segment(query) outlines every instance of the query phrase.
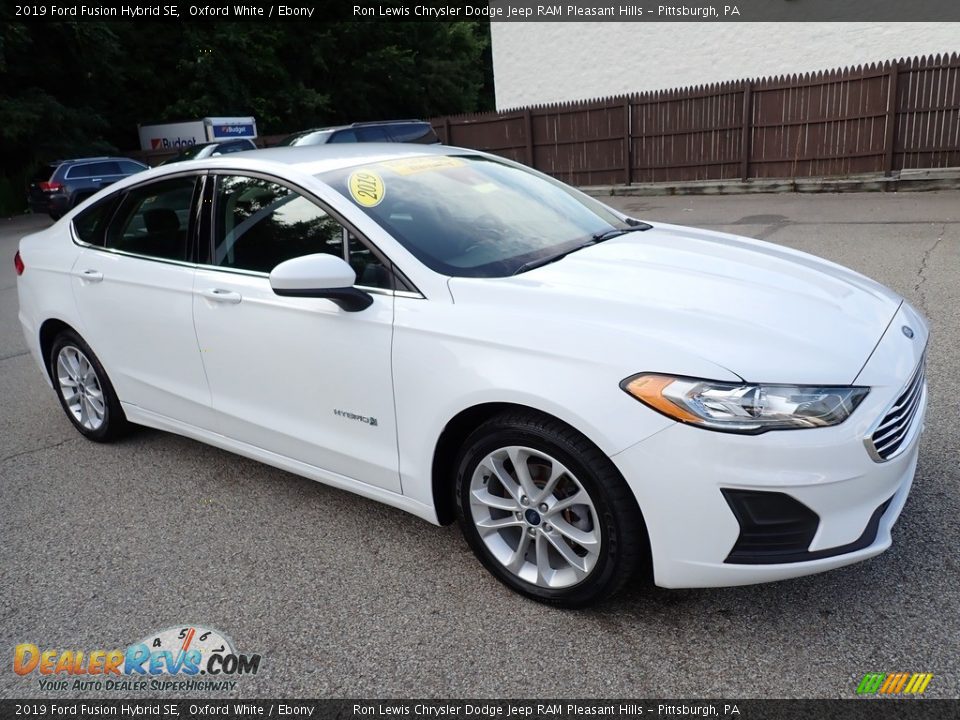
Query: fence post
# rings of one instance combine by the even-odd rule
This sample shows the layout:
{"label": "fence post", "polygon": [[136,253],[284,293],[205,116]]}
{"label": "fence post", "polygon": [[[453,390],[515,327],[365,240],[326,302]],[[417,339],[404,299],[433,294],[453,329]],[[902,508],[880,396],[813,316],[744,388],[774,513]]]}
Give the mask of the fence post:
{"label": "fence post", "polygon": [[534,167],[534,154],[533,131],[532,115],[529,106],[523,112],[526,143],[527,166]]}
{"label": "fence post", "polygon": [[632,181],[632,162],[631,111],[630,96],[625,96],[623,101],[624,113],[624,126],[625,184],[630,185]]}
{"label": "fence post", "polygon": [[451,145],[451,127],[450,120],[449,116],[444,116],[443,123],[444,121],[444,138],[443,142],[447,145]]}
{"label": "fence post", "polygon": [[741,153],[740,174],[743,181],[749,180],[749,164],[751,152],[752,98],[752,80],[746,80],[744,87],[744,92],[742,116]]}
{"label": "fence post", "polygon": [[897,89],[899,70],[899,62],[892,62],[889,73],[885,143],[885,176],[892,176],[894,169],[894,156],[895,126],[897,119]]}

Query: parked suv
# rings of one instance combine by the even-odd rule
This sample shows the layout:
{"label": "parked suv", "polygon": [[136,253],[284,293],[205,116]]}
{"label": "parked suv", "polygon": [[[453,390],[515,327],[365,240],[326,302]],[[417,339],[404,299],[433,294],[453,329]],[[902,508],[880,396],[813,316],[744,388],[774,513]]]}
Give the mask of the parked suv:
{"label": "parked suv", "polygon": [[175,155],[159,164],[163,165],[188,160],[193,160],[250,150],[256,150],[257,146],[252,140],[245,138],[207,143],[190,146]]}
{"label": "parked suv", "polygon": [[[55,161],[44,166],[33,183],[28,187],[28,205],[33,213],[47,213],[56,220],[87,198],[94,194],[104,187],[129,176],[147,169],[148,165],[123,157],[97,157]],[[45,179],[50,168],[53,172]]]}
{"label": "parked suv", "polygon": [[280,146],[294,146],[315,145],[329,143],[379,142],[392,142],[432,144],[441,142],[429,122],[417,120],[399,120],[356,123],[349,125],[306,130],[290,135],[279,143]]}

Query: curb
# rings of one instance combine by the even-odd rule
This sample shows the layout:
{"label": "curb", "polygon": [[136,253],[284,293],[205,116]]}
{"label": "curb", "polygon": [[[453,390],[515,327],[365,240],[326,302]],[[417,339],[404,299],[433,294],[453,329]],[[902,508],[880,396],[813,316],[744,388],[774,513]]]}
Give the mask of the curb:
{"label": "curb", "polygon": [[627,185],[588,186],[580,188],[583,192],[595,197],[614,196],[728,195],[766,193],[846,193],[869,192],[916,192],[960,189],[960,168],[946,168],[941,170],[904,171],[889,177],[877,174],[839,178],[765,179],[741,180],[695,181],[668,183],[646,183]]}

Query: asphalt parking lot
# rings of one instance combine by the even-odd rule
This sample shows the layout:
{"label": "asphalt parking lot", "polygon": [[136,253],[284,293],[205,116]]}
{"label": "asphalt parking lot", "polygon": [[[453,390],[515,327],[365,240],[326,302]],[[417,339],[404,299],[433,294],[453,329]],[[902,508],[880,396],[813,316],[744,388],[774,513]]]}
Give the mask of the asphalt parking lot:
{"label": "asphalt parking lot", "polygon": [[89,443],[73,430],[27,351],[18,323],[13,256],[19,236],[50,222],[34,215],[0,222],[0,586],[0,698],[56,697],[11,670],[13,647],[25,642],[61,649],[113,649],[165,628],[194,622],[223,631],[241,652],[263,655],[260,673],[240,681],[232,694],[245,697],[851,697],[864,672],[929,672],[934,674],[927,696],[960,698],[960,475],[958,471],[960,359],[960,191],[934,193],[613,198],[614,203],[640,217],[739,233],[802,249],[852,267],[892,287],[924,311],[933,327],[929,366],[930,403],[917,480],[888,552],[868,562],[826,574],[759,587],[667,592],[639,581],[609,603],[587,611],[561,611],[527,601],[499,584],[476,562],[456,527],[437,528],[404,513],[174,435],[144,429],[114,446]]}

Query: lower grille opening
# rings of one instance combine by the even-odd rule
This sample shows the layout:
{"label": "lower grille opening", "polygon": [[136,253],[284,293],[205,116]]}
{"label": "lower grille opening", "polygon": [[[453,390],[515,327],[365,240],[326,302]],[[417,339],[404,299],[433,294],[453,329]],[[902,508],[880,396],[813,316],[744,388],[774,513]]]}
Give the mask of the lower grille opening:
{"label": "lower grille opening", "polygon": [[892,497],[877,507],[860,537],[846,545],[815,551],[808,550],[821,520],[813,510],[786,493],[721,489],[722,493],[740,526],[740,536],[724,562],[732,564],[771,564],[801,562],[837,556],[865,548],[875,541],[881,519],[891,503]]}

